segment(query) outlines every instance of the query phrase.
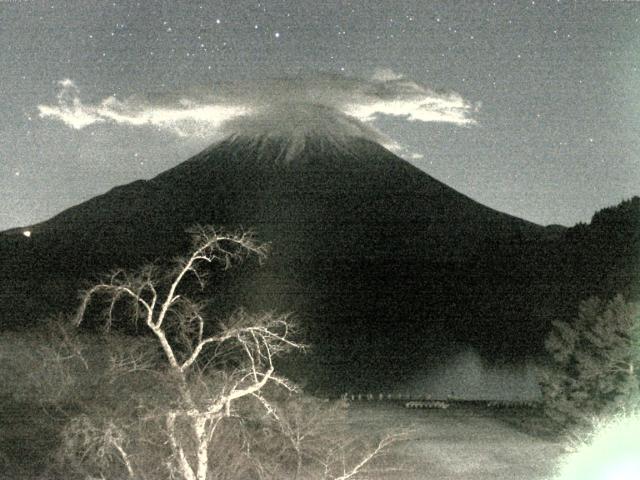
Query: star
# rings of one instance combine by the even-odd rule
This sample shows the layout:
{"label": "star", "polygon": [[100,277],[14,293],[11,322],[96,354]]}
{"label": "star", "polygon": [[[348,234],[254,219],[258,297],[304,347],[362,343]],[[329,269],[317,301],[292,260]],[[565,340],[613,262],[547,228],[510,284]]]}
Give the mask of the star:
{"label": "star", "polygon": [[[359,2],[317,2],[301,0],[293,11],[291,2],[258,0],[236,7],[236,2],[220,2],[214,11],[202,2],[191,9],[163,3],[163,8],[152,7],[149,2],[110,0],[105,5],[101,26],[85,19],[81,7],[65,9],[78,18],[63,15],[59,4],[25,8],[31,29],[52,36],[50,49],[32,50],[33,62],[20,57],[27,49],[19,49],[28,35],[15,25],[6,25],[18,38],[0,50],[14,60],[15,71],[4,73],[19,80],[8,85],[36,90],[44,66],[55,58],[61,66],[46,77],[53,83],[68,76],[78,83],[78,92],[70,90],[58,106],[81,116],[85,104],[106,96],[115,87],[119,92],[118,98],[145,98],[145,91],[190,91],[193,82],[234,82],[237,78],[279,76],[279,61],[287,71],[316,69],[340,76],[352,71],[353,75],[368,77],[374,69],[392,66],[391,70],[427,87],[461,89],[462,98],[492,106],[478,109],[487,125],[494,125],[492,115],[501,110],[509,119],[508,134],[517,111],[543,132],[564,133],[569,127],[559,122],[545,122],[571,111],[570,101],[595,98],[604,105],[610,95],[616,103],[628,90],[605,89],[612,68],[629,80],[640,80],[640,61],[634,64],[621,40],[640,24],[640,14],[621,16],[610,5],[597,5],[589,15],[580,9],[556,9],[555,0],[550,5],[536,0],[527,0],[519,11],[505,7],[497,0],[488,0],[482,10],[471,5],[407,8],[401,1],[369,12],[365,19],[354,5]],[[42,129],[58,123],[51,117],[39,118],[32,98],[16,93],[9,100],[11,112],[19,112],[15,121],[16,142],[0,142],[0,158],[13,155],[10,145],[20,143],[22,150],[6,174],[6,183],[33,188],[31,182],[41,174],[24,162],[37,156]],[[608,119],[593,113],[575,134],[590,155],[596,155],[606,136],[598,135],[598,147],[588,133],[597,132]],[[110,135],[103,135],[118,122],[106,120],[80,130],[81,136],[67,130],[72,141],[94,141],[91,147],[103,149]],[[519,111],[511,106],[524,86],[513,82],[534,82]],[[402,142],[415,131],[389,122],[390,134]],[[585,31],[574,28],[595,13],[609,18]],[[71,158],[77,153],[72,144],[59,141],[60,158]],[[125,147],[128,160],[142,172],[143,153],[135,159],[130,145]],[[59,103],[55,92],[50,91],[36,101],[53,107]],[[163,165],[178,161],[185,155],[163,151]],[[536,112],[538,94],[544,90],[549,109]],[[69,37],[52,35],[66,22],[74,35]],[[455,154],[463,157],[471,137],[467,135]],[[597,65],[605,59],[619,59],[606,70]],[[340,5],[336,15],[327,15],[329,3]],[[429,70],[416,60],[432,59],[434,66]],[[566,61],[566,69],[548,69],[547,65],[561,65]],[[551,141],[540,148],[554,148],[558,142]],[[72,103],[77,96],[81,102],[77,108]],[[0,231],[4,221],[0,204]],[[24,165],[27,177],[17,170]],[[193,68],[196,78],[188,74],[188,68]],[[317,43],[327,47],[318,53]],[[475,50],[473,58],[467,58],[470,49]],[[68,167],[81,161],[74,157]],[[625,136],[630,127],[621,125]],[[463,135],[480,131],[475,127]],[[145,68],[126,68],[135,64]]]}

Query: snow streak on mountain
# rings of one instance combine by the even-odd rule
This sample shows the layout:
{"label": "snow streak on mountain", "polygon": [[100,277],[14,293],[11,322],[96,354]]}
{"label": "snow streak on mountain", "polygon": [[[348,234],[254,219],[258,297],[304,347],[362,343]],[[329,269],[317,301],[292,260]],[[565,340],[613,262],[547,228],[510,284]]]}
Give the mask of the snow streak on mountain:
{"label": "snow streak on mountain", "polygon": [[311,140],[329,150],[346,153],[350,151],[353,138],[361,138],[381,143],[392,148],[396,145],[382,134],[355,118],[342,113],[335,109],[321,105],[301,104],[297,105],[282,104],[271,107],[257,114],[231,120],[225,124],[223,131],[232,139],[242,139],[247,149],[258,149],[258,156],[263,157],[264,153],[260,148],[277,141],[282,147],[282,151],[278,153],[275,159],[277,163],[290,163],[304,151],[307,143]]}

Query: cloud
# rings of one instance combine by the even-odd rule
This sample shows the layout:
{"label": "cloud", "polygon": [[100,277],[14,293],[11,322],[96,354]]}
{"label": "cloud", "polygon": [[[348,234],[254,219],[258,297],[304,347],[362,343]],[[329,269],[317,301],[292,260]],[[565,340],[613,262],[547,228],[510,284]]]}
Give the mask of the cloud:
{"label": "cloud", "polygon": [[111,95],[95,105],[85,104],[80,100],[79,90],[72,80],[66,79],[58,82],[61,89],[57,96],[58,102],[55,106],[38,105],[40,118],[51,117],[60,120],[74,129],[81,129],[93,124],[109,122],[115,124],[133,126],[150,126],[169,131],[183,137],[188,136],[204,136],[217,129],[226,121],[237,116],[250,114],[248,106],[211,102],[198,103],[188,98],[181,98],[173,104],[164,102],[154,104],[135,97],[122,101]]}
{"label": "cloud", "polygon": [[443,122],[458,125],[471,125],[477,122],[471,116],[478,109],[457,94],[438,92],[386,69],[380,69],[367,79],[324,73],[315,73],[255,82],[230,82],[217,84],[212,88],[200,88],[160,95],[133,96],[123,100],[110,96],[94,104],[82,102],[77,85],[70,79],[60,80],[56,105],[38,105],[40,117],[56,119],[75,129],[81,129],[94,124],[111,124],[138,127],[145,126],[157,128],[184,137],[214,137],[247,131],[283,129],[307,123],[318,129],[332,127],[332,133],[339,127],[352,134],[365,136],[393,146],[394,142],[376,129],[373,122],[384,117],[394,117],[413,122]]}
{"label": "cloud", "polygon": [[402,75],[398,74],[391,69],[387,68],[380,68],[375,70],[372,76],[372,80],[385,82],[386,81],[390,81],[402,79],[403,77]]}
{"label": "cloud", "polygon": [[61,89],[57,96],[58,103],[57,106],[52,106],[40,105],[38,108],[40,112],[40,117],[44,118],[49,117],[53,117],[62,121],[69,126],[76,129],[80,129],[93,124],[104,121],[98,116],[82,104],[79,98],[79,91],[74,82],[68,78],[58,82]]}

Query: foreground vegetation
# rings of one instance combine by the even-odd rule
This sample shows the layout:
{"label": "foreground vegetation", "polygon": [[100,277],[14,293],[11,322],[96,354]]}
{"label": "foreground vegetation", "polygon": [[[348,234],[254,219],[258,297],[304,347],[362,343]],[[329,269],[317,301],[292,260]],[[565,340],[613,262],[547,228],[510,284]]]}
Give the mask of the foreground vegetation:
{"label": "foreground vegetation", "polygon": [[[23,448],[7,443],[0,446],[0,460],[11,478],[32,478],[37,470],[44,478],[101,479],[310,479],[339,480],[386,477],[393,470],[395,478],[466,478],[452,466],[470,461],[462,452],[449,451],[448,470],[416,477],[403,467],[403,456],[389,447],[408,437],[396,428],[375,429],[354,427],[345,401],[328,402],[304,395],[297,386],[277,373],[277,359],[289,352],[304,349],[293,317],[271,312],[251,313],[241,309],[227,317],[218,319],[211,300],[198,297],[215,265],[227,269],[246,258],[263,259],[267,249],[248,233],[226,233],[207,227],[193,229],[193,246],[188,256],[170,264],[148,265],[134,271],[115,271],[83,291],[79,310],[73,318],[59,317],[37,331],[5,333],[0,340],[1,404],[5,424],[13,411],[14,430],[23,433]],[[637,306],[618,296],[607,302],[594,298],[582,303],[575,322],[557,322],[546,344],[551,360],[541,379],[545,415],[541,418],[528,412],[502,419],[488,413],[482,435],[470,421],[468,433],[479,437],[499,431],[520,445],[509,474],[523,475],[526,462],[517,458],[535,444],[553,460],[559,443],[522,434],[513,425],[543,434],[566,433],[578,453],[594,447],[606,418],[615,417],[620,425],[636,427],[640,364],[640,325]],[[437,452],[438,437],[451,435],[452,424],[435,422],[433,435],[422,443],[435,446],[433,453],[424,448],[424,458],[409,460],[415,467]],[[542,461],[535,471],[547,471],[550,463]],[[472,460],[482,462],[486,452]],[[474,471],[486,472],[484,463]],[[413,431],[412,441],[422,441]],[[360,408],[375,416],[381,413]],[[29,458],[30,466],[20,461]]]}
{"label": "foreground vegetation", "polygon": [[[356,478],[374,480],[440,480],[444,479],[509,480],[520,478],[531,480],[549,480],[559,459],[566,455],[561,444],[552,440],[528,435],[513,425],[524,419],[535,420],[530,411],[521,409],[496,411],[485,409],[451,407],[446,410],[418,410],[404,408],[401,402],[361,402],[339,404],[337,423],[328,422],[327,428],[340,431],[344,437],[352,440],[345,451],[345,459],[358,457],[358,453],[374,448],[374,439],[383,438],[388,431],[411,430],[408,441],[398,443],[377,458]],[[48,451],[54,452],[59,442],[53,417],[64,419],[49,408],[46,414],[38,404],[23,404],[13,410],[21,415],[0,418],[0,450],[7,455],[0,462],[0,478],[15,480],[49,480],[61,478],[74,478],[64,475],[35,475],[38,471],[43,472],[49,459]],[[302,474],[300,479],[310,478]],[[332,404],[321,402],[326,407]],[[283,475],[279,478],[294,478]]]}
{"label": "foreground vegetation", "polygon": [[[165,478],[189,480],[271,478],[292,478],[345,480],[360,477],[402,434],[389,432],[373,443],[364,442],[345,432],[341,403],[326,403],[300,394],[298,387],[276,373],[275,359],[291,350],[304,348],[295,337],[295,323],[289,316],[270,313],[252,314],[240,309],[229,318],[212,322],[210,303],[195,298],[195,286],[204,287],[210,264],[228,268],[248,255],[263,259],[267,250],[248,233],[222,233],[207,227],[192,230],[194,244],[189,257],[176,260],[170,269],[147,266],[133,272],[117,271],[85,290],[73,327],[64,319],[59,319],[34,338],[17,337],[2,354],[7,360],[4,385],[11,385],[11,395],[16,401],[38,398],[63,416],[58,446],[48,472],[53,477],[78,478],[156,479]],[[143,334],[130,335],[122,333],[124,324],[141,327]],[[85,324],[94,324],[85,332],[78,328]],[[96,336],[95,327],[100,326],[103,334]],[[91,308],[94,303],[107,308]]]}
{"label": "foreground vegetation", "polygon": [[546,344],[551,363],[540,378],[546,417],[553,425],[555,430],[564,436],[564,448],[571,454],[562,461],[555,477],[559,480],[599,480],[612,479],[629,480],[637,478],[640,467],[640,451],[637,440],[640,435],[640,317],[637,303],[627,301],[620,294],[608,301],[593,297],[581,303],[578,316],[573,322],[556,321]]}
{"label": "foreground vegetation", "polygon": [[588,432],[592,429],[594,419],[614,416],[637,407],[640,397],[640,311],[636,303],[626,301],[621,294],[608,301],[593,297],[581,303],[578,316],[573,322],[556,322],[546,344],[550,359],[549,367],[545,369],[540,380],[546,414],[559,428],[569,433],[584,430]]}

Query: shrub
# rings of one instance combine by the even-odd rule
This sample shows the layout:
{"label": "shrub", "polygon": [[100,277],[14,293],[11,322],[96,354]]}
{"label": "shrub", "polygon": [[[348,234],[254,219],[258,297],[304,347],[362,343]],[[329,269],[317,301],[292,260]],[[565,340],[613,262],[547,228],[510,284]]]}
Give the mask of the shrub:
{"label": "shrub", "polygon": [[544,371],[540,381],[546,415],[562,428],[588,425],[590,417],[614,412],[633,404],[636,400],[639,392],[640,344],[640,323],[636,304],[627,302],[620,294],[607,303],[595,297],[581,303],[578,316],[574,323],[556,322],[546,344],[546,349],[550,356],[550,366]]}

